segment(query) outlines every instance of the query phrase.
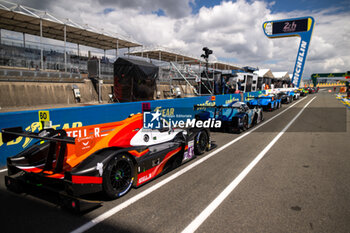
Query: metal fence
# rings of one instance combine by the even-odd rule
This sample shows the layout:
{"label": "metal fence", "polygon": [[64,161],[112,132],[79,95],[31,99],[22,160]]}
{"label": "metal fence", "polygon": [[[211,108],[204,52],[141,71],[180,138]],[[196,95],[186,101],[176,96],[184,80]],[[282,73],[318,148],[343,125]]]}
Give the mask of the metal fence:
{"label": "metal fence", "polygon": [[[34,42],[27,42],[24,45],[23,41],[9,40],[2,38],[0,46],[0,66],[2,66],[11,69],[17,68],[21,69],[25,69],[29,72],[21,71],[16,73],[23,77],[24,75],[34,71],[35,76],[39,74],[43,74],[48,77],[55,76],[67,76],[67,74],[51,74],[55,72],[62,73],[67,73],[71,76],[77,76],[81,77],[81,74],[87,74],[87,63],[89,58],[85,56],[80,56],[72,50],[67,50],[67,72],[65,72],[64,52],[62,52],[60,46],[54,46],[49,44],[45,44],[43,52],[44,59],[43,60],[43,70],[41,69],[41,58],[40,54],[41,52],[40,45]],[[101,58],[101,78],[108,79],[113,79],[113,61],[110,61],[106,56]],[[2,72],[3,75],[8,75],[14,72],[6,72]]]}

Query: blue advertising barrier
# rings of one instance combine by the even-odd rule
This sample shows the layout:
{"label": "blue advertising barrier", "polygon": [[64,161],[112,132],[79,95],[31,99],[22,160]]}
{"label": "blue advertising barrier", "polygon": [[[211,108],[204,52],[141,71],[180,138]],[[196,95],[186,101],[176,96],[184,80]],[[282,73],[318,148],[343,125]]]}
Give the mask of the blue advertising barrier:
{"label": "blue advertising barrier", "polygon": [[[25,131],[38,132],[41,128],[40,117],[40,112],[45,112],[50,116],[47,116],[51,122],[54,129],[62,129],[79,127],[89,125],[99,124],[124,120],[126,118],[131,114],[142,112],[142,102],[150,102],[152,110],[157,107],[164,110],[163,114],[167,113],[166,109],[186,108],[193,109],[193,105],[208,105],[213,104],[220,105],[234,101],[241,101],[241,94],[227,94],[215,96],[215,100],[212,99],[212,96],[206,96],[187,98],[163,100],[158,100],[138,102],[124,103],[78,107],[51,109],[4,113],[0,113],[0,129],[21,126]],[[5,143],[2,142],[1,132],[0,134],[0,167],[5,165],[7,157],[15,155],[26,148],[33,144],[35,140],[28,138],[19,137],[11,142]],[[248,96],[258,96],[264,92],[252,92],[243,94],[244,99]]]}

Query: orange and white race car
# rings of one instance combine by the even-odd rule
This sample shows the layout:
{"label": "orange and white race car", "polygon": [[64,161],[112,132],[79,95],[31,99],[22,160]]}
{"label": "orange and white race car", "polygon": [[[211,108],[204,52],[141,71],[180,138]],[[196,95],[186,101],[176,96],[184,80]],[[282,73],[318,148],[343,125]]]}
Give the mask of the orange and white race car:
{"label": "orange and white race car", "polygon": [[187,129],[177,128],[147,129],[143,127],[143,114],[139,113],[131,116],[122,121],[67,129],[63,130],[45,129],[35,133],[22,131],[21,127],[2,129],[2,142],[7,142],[21,136],[39,139],[38,142],[18,154],[7,158],[8,174],[5,179],[7,187],[15,191],[23,191],[40,188],[58,194],[58,200],[61,205],[78,210],[83,210],[95,205],[95,202],[81,199],[81,196],[102,191],[111,199],[119,197],[127,193],[133,187],[137,187],[170,170],[192,159],[210,149],[211,145],[209,129],[193,128]]}

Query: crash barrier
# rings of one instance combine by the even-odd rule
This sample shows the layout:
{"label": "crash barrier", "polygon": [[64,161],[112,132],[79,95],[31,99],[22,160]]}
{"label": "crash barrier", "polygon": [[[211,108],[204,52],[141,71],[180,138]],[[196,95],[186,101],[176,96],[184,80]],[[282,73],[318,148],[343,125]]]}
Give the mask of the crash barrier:
{"label": "crash barrier", "polygon": [[[0,129],[21,126],[25,131],[37,132],[41,129],[43,125],[48,125],[53,128],[58,129],[64,129],[105,123],[119,121],[127,118],[130,114],[134,114],[142,111],[142,102],[149,102],[152,109],[157,107],[162,109],[162,114],[172,113],[175,108],[193,108],[194,105],[218,105],[227,104],[234,101],[239,101],[243,98],[245,99],[249,96],[257,96],[264,93],[263,91],[240,94],[230,94],[214,96],[206,96],[174,99],[162,100],[157,100],[138,102],[120,103],[69,108],[61,108],[42,110],[23,111],[19,112],[0,113]],[[15,155],[29,146],[36,142],[34,139],[20,137],[7,143],[3,143],[1,135],[0,136],[0,167],[5,165],[7,157]]]}

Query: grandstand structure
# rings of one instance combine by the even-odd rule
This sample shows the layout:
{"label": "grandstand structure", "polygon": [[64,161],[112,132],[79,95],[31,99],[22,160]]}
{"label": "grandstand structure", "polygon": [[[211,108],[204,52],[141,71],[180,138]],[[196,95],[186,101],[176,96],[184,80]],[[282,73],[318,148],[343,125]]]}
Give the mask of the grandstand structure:
{"label": "grandstand structure", "polygon": [[[155,48],[143,48],[140,50],[127,53],[127,55],[135,56],[137,57],[158,60],[156,61],[161,62],[176,63],[181,65],[204,67],[206,63],[205,61],[197,57],[185,54],[182,52],[173,51],[169,49],[161,47]],[[217,61],[212,61],[214,62],[209,62],[208,67],[211,69],[215,69],[223,71],[227,71],[238,70],[243,69],[238,66],[233,64]]]}
{"label": "grandstand structure", "polygon": [[[87,56],[81,55],[80,46],[86,46],[92,48],[99,49],[104,55],[101,59],[101,68],[102,74],[113,77],[113,65],[106,56],[106,51],[115,50],[115,55],[117,58],[119,49],[138,47],[141,45],[130,38],[103,30],[99,30],[88,25],[81,25],[69,19],[61,19],[47,12],[20,5],[6,1],[0,0],[0,65],[2,69],[10,68],[15,69],[26,69],[26,74],[30,71],[35,72],[35,76],[39,73],[58,72],[74,74],[86,73],[87,69],[87,60],[91,58],[90,53]],[[11,38],[5,38],[1,35],[4,30],[15,32],[22,33],[23,37]],[[44,44],[44,38],[52,39],[63,42],[63,46]],[[26,41],[26,35],[35,36],[38,41]],[[77,45],[75,50],[67,46],[67,43]],[[3,71],[3,74],[9,73]]]}

